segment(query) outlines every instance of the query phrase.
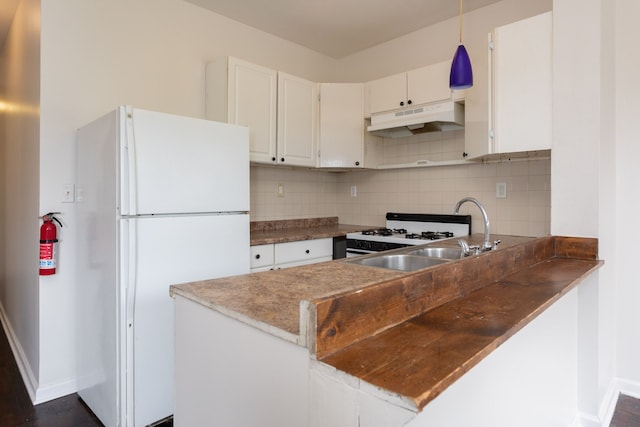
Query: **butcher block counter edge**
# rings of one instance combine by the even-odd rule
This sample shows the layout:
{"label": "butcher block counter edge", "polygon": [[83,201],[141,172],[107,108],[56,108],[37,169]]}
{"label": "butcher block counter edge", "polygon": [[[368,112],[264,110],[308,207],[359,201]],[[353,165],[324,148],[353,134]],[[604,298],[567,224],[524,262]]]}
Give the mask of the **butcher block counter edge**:
{"label": "butcher block counter edge", "polygon": [[449,386],[603,264],[597,257],[597,239],[546,237],[511,247],[506,250],[491,252],[388,281],[351,293],[333,296],[310,302],[309,348],[318,361],[396,396],[416,412],[420,410]]}
{"label": "butcher block counter edge", "polygon": [[374,226],[369,226],[342,224],[338,224],[338,217],[323,217],[318,218],[264,221],[254,221],[250,223],[250,245],[255,246],[259,245],[325,238],[341,237],[349,233],[378,228]]}

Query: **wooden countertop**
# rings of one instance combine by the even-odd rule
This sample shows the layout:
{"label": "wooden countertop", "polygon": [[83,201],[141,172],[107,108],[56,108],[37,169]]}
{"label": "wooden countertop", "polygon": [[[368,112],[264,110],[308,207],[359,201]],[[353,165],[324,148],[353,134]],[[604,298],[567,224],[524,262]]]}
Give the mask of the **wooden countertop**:
{"label": "wooden countertop", "polygon": [[[447,387],[562,296],[603,263],[597,260],[597,240],[559,237],[536,238],[492,235],[492,239],[503,240],[498,250],[409,273],[353,264],[340,260],[286,269],[172,286],[171,293],[194,301],[275,335],[309,348],[312,357],[337,369],[397,395],[419,411]],[[470,244],[481,243],[483,235],[477,234],[469,237]],[[455,245],[454,241],[439,241],[438,246]]]}
{"label": "wooden countertop", "polygon": [[352,225],[338,223],[338,217],[327,217],[325,218],[318,218],[287,220],[265,221],[257,221],[251,222],[250,231],[250,245],[252,246],[277,243],[324,238],[330,238],[344,236],[348,233],[378,228],[378,226]]}

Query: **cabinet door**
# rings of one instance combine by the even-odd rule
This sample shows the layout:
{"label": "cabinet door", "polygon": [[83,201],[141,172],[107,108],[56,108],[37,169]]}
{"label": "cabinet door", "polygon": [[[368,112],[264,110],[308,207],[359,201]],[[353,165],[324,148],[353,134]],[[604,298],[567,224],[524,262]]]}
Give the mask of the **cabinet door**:
{"label": "cabinet door", "polygon": [[552,97],[552,16],[550,12],[497,28],[493,31],[492,74],[492,116],[490,121],[493,125],[493,152],[498,153],[527,151],[547,149],[551,149]]}
{"label": "cabinet door", "polygon": [[275,263],[276,267],[286,266],[301,265],[317,262],[324,260],[331,260],[333,251],[333,239],[329,238],[317,239],[274,244]]}
{"label": "cabinet door", "polygon": [[363,117],[363,84],[330,84],[320,84],[320,167],[363,167],[364,122]]}
{"label": "cabinet door", "polygon": [[450,62],[447,61],[412,70],[407,73],[407,97],[412,101],[413,105],[417,105],[450,99],[452,95],[449,86]]}
{"label": "cabinet door", "polygon": [[369,97],[369,110],[371,114],[387,111],[407,106],[407,73],[401,73],[372,81],[366,83],[366,87]]}
{"label": "cabinet door", "polygon": [[278,76],[278,103],[277,162],[287,165],[306,166],[315,167],[317,162],[318,109],[318,92],[317,83],[280,72]]}
{"label": "cabinet door", "polygon": [[228,73],[228,119],[229,123],[248,126],[250,130],[250,161],[265,163],[276,163],[276,118],[277,96],[277,72],[273,70],[233,58],[229,58]]}
{"label": "cabinet door", "polygon": [[264,245],[250,246],[250,266],[252,271],[256,271],[256,269],[265,269],[267,270],[273,268],[274,258],[274,244],[266,244]]}

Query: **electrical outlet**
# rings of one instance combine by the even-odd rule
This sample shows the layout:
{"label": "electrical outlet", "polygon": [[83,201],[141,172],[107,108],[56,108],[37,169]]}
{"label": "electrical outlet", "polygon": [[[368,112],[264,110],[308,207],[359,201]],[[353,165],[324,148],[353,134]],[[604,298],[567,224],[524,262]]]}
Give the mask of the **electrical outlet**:
{"label": "electrical outlet", "polygon": [[496,183],[496,198],[503,198],[501,199],[507,198],[507,183],[505,182],[500,182]]}
{"label": "electrical outlet", "polygon": [[283,198],[284,196],[284,184],[280,183],[279,182],[277,189],[277,197]]}
{"label": "electrical outlet", "polygon": [[357,186],[353,185],[352,187],[351,185],[350,193],[353,198],[357,197]]}
{"label": "electrical outlet", "polygon": [[75,200],[75,188],[74,184],[65,184],[63,187],[63,193],[62,202],[65,203],[73,203]]}

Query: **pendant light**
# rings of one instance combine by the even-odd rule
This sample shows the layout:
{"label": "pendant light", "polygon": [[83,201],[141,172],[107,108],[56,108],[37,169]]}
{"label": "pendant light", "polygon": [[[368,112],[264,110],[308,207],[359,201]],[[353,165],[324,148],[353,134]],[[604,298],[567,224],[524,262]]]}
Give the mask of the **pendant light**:
{"label": "pendant light", "polygon": [[473,86],[473,76],[470,58],[462,42],[462,0],[460,0],[459,44],[453,58],[450,75],[450,88],[453,90],[467,89]]}

